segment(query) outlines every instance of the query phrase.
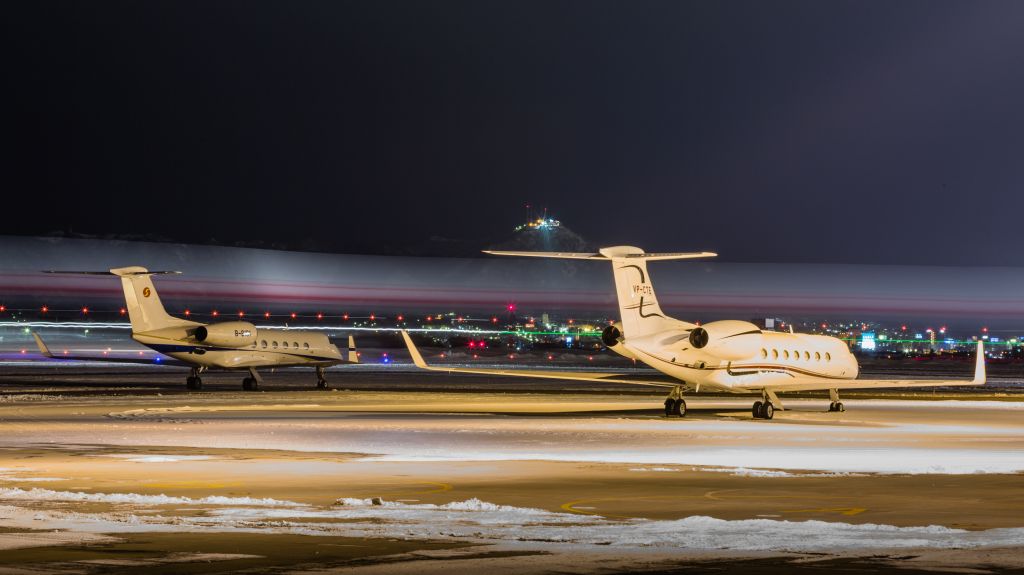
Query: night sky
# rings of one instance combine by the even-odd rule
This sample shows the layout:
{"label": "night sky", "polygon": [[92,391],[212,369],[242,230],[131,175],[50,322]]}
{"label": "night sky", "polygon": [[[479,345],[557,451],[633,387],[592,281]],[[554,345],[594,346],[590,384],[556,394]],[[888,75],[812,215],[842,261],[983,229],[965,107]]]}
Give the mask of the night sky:
{"label": "night sky", "polygon": [[1017,1],[597,2],[370,2],[28,2],[4,7],[4,110],[3,233],[152,234],[183,241],[259,241],[348,252],[388,252],[436,238],[486,242],[506,238],[526,214],[524,203],[544,207],[595,245],[632,244],[654,251],[715,249],[724,261],[1024,265],[1020,239],[1024,228],[1024,3]]}

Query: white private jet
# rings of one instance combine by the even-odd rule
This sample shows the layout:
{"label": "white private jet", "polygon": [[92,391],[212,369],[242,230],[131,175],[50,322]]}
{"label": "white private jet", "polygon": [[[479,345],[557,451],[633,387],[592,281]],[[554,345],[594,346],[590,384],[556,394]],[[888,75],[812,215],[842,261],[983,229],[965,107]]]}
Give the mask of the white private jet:
{"label": "white private jet", "polygon": [[709,390],[718,392],[761,393],[761,399],[752,405],[754,418],[772,419],[776,409],[784,409],[777,392],[828,390],[830,395],[829,411],[845,411],[838,394],[840,389],[884,388],[983,385],[986,381],[983,344],[978,342],[974,378],[970,380],[858,380],[859,367],[847,344],[837,338],[820,335],[766,331],[747,321],[733,320],[716,321],[700,326],[666,316],[659,305],[645,264],[649,261],[714,257],[715,253],[647,253],[636,247],[619,246],[602,249],[595,253],[485,251],[497,255],[610,261],[613,268],[621,321],[607,327],[602,334],[603,343],[610,349],[626,357],[637,360],[679,381],[675,383],[660,381],[636,381],[616,374],[509,369],[487,369],[428,366],[406,332],[401,332],[416,366],[437,371],[646,385],[672,388],[665,402],[666,416],[683,416],[686,412],[685,391]]}
{"label": "white private jet", "polygon": [[[249,391],[257,390],[262,380],[256,368],[302,366],[314,367],[317,375],[317,389],[327,389],[325,368],[333,365],[359,363],[352,336],[348,340],[349,347],[347,360],[325,334],[319,332],[287,329],[263,329],[243,320],[204,324],[171,316],[166,312],[150,276],[182,273],[175,271],[152,271],[136,266],[112,269],[108,272],[46,272],[51,273],[120,276],[134,340],[191,368],[191,372],[186,381],[187,389],[202,389],[201,373],[211,368],[248,371],[249,376],[243,379],[243,389]],[[98,357],[75,357],[53,354],[38,334],[33,334],[41,353],[47,357],[96,361],[141,362],[135,359]]]}

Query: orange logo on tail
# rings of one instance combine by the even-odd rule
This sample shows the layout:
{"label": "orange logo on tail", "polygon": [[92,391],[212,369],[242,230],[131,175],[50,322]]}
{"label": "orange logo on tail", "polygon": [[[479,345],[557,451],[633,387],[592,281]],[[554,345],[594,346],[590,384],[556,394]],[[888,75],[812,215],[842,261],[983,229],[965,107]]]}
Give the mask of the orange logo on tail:
{"label": "orange logo on tail", "polygon": [[150,297],[151,291],[149,287],[145,287],[142,292],[143,296],[147,298]]}

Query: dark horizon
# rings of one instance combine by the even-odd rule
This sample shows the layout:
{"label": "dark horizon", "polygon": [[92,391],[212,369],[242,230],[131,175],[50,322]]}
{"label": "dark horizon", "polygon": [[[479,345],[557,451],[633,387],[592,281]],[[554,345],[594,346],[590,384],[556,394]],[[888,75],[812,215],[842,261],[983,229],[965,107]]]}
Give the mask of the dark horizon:
{"label": "dark horizon", "polygon": [[790,1],[780,2],[313,2],[19,3],[9,9],[4,36],[12,125],[7,137],[4,234],[37,235],[58,231],[98,235],[161,237],[180,242],[261,245],[334,252],[440,255],[506,240],[526,217],[526,203],[548,211],[592,245],[634,244],[650,251],[714,250],[722,261],[1024,266],[1019,248],[1024,178],[1024,3],[1006,2],[903,1],[887,3]]}

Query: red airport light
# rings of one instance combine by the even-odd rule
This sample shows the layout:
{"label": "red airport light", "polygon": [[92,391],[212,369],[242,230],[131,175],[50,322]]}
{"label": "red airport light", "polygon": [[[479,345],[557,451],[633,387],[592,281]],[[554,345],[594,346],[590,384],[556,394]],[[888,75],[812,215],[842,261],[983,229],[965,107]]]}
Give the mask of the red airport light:
{"label": "red airport light", "polygon": [[375,320],[375,314],[371,314],[369,317],[370,320],[373,321]]}
{"label": "red airport light", "polygon": [[83,314],[88,314],[89,312],[89,311],[88,307],[83,307],[81,311],[82,311]]}
{"label": "red airport light", "polygon": [[569,325],[573,325],[574,323],[574,319],[569,319],[568,322]]}
{"label": "red airport light", "polygon": [[496,323],[498,322],[498,318],[496,317],[492,317],[491,321],[493,322],[491,323]]}
{"label": "red airport light", "polygon": [[552,355],[548,355],[547,358],[549,360],[553,360],[553,356]]}
{"label": "red airport light", "polygon": [[184,312],[184,314],[186,317],[190,316],[191,313],[190,310],[186,309]]}
{"label": "red airport light", "polygon": [[342,318],[347,321],[349,318],[349,314],[345,313],[346,314],[343,314]]}
{"label": "red airport light", "polygon": [[297,314],[294,312],[290,314],[290,316],[293,320],[294,319],[297,317]]}
{"label": "red airport light", "polygon": [[473,358],[476,359],[478,358],[478,355],[477,354],[473,354]]}
{"label": "red airport light", "polygon": [[21,349],[20,352],[22,354],[26,354],[27,352],[27,350],[25,349]]}
{"label": "red airport light", "polygon": [[[987,333],[988,332],[988,328],[987,327],[983,327],[982,330],[983,333]],[[0,311],[3,311],[3,307],[1,305],[0,307]]]}
{"label": "red airport light", "polygon": [[908,329],[906,325],[902,325],[901,328],[902,331],[906,331]]}
{"label": "red airport light", "polygon": [[317,313],[317,317],[316,315],[317,320],[322,320],[323,316],[323,314],[321,313]]}
{"label": "red airport light", "polygon": [[48,311],[48,307],[44,305],[43,307],[42,305],[41,312],[43,313],[47,313]]}
{"label": "red airport light", "polygon": [[507,309],[510,312],[514,312],[515,310],[515,304],[508,304]]}
{"label": "red airport light", "polygon": [[468,347],[473,348],[475,348],[476,344],[475,342],[471,341],[468,343]]}
{"label": "red airport light", "polygon": [[510,354],[509,357],[509,359],[515,359],[515,355],[514,354]]}
{"label": "red airport light", "polygon": [[122,307],[119,311],[120,315],[125,315],[126,313],[126,309]]}
{"label": "red airport light", "polygon": [[0,312],[2,312],[6,311],[6,307],[2,305],[0,305]]}
{"label": "red airport light", "polygon": [[432,321],[432,316],[427,315],[429,316],[426,317],[426,321],[428,321],[428,322]]}
{"label": "red airport light", "polygon": [[441,359],[445,358],[445,354],[443,353],[441,353],[440,356],[440,358],[443,358]]}
{"label": "red airport light", "polygon": [[211,315],[214,317],[217,317],[219,314],[220,313],[216,310],[214,310]]}
{"label": "red airport light", "polygon": [[271,312],[265,312],[264,315],[264,317],[269,319],[271,314],[269,313]]}
{"label": "red airport light", "polygon": [[593,361],[593,356],[588,356],[588,361]]}
{"label": "red airport light", "polygon": [[404,320],[404,316],[402,315],[398,315],[397,318],[398,321],[400,322]]}
{"label": "red airport light", "polygon": [[244,313],[243,311],[239,311],[238,314],[239,318],[244,317]]}

